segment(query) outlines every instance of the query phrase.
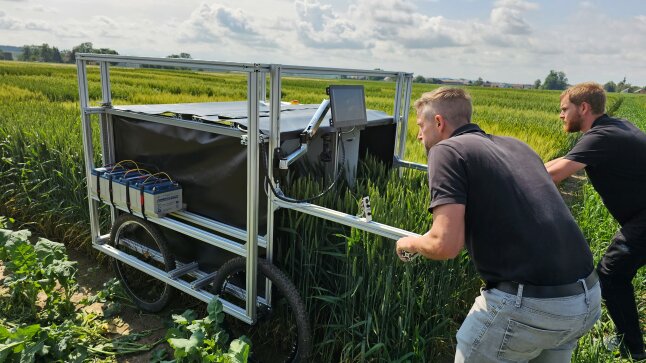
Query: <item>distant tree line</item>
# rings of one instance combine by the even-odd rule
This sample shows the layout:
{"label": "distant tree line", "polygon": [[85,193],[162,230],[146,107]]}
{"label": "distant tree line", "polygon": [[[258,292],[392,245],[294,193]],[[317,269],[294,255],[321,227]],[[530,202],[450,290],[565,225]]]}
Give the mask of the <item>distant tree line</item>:
{"label": "distant tree line", "polygon": [[[176,69],[188,70],[191,68],[181,67],[168,66],[154,65],[144,64],[143,63],[142,68],[166,69]],[[177,54],[172,54],[166,57],[167,58],[180,59],[192,59],[191,55],[188,53],[181,52],[183,53]]]}
{"label": "distant tree line", "polygon": [[[58,47],[52,47],[45,43],[41,45],[25,45],[20,48],[21,52],[17,58],[18,61],[38,62],[61,63],[75,63],[76,55],[78,53],[107,54],[118,55],[117,51],[107,48],[94,48],[93,43],[89,42],[84,42],[74,47],[70,50],[65,50],[59,51]],[[182,52],[178,54],[171,54],[166,58],[174,58],[191,59],[191,54]],[[0,59],[9,60],[13,60],[11,52],[2,52]],[[148,66],[152,68],[161,68],[161,66]]]}
{"label": "distant tree line", "polygon": [[[566,74],[562,71],[550,70],[548,74],[542,82],[541,79],[536,79],[533,85],[533,89],[556,90],[564,90],[569,86]],[[628,92],[632,93],[639,92],[646,92],[646,87],[634,86],[627,82],[625,76],[624,79],[617,83],[610,81],[604,84],[604,89],[608,92]],[[413,82],[420,83],[426,83],[443,84],[442,80],[435,78],[426,78],[422,75],[418,75],[413,80]],[[477,86],[483,86],[487,87],[491,84],[489,81],[485,81],[480,77],[474,81],[468,81],[468,85]]]}
{"label": "distant tree line", "polygon": [[[563,90],[568,87],[568,80],[564,72],[560,71],[551,70],[542,84],[540,79],[538,79],[534,82],[534,89]],[[616,83],[612,81],[607,82],[603,86],[606,92],[627,92],[634,93],[646,89],[638,86],[634,86],[627,82],[625,76],[622,81]]]}
{"label": "distant tree line", "polygon": [[427,78],[421,75],[417,75],[413,80],[413,82],[418,83],[440,84],[442,84],[443,83],[441,79],[435,78]]}
{"label": "distant tree line", "polygon": [[18,60],[23,61],[39,62],[62,63],[74,63],[76,54],[81,53],[108,54],[118,55],[117,51],[107,48],[94,48],[92,42],[86,42],[78,45],[69,50],[65,50],[59,51],[58,47],[51,47],[46,43],[39,45],[24,45],[21,49],[21,53],[18,57]]}
{"label": "distant tree line", "polygon": [[624,77],[623,80],[617,83],[610,81],[604,84],[604,89],[608,92],[621,92],[634,93],[642,90],[642,91],[646,90],[646,87],[641,87],[632,85],[626,81],[626,77]]}

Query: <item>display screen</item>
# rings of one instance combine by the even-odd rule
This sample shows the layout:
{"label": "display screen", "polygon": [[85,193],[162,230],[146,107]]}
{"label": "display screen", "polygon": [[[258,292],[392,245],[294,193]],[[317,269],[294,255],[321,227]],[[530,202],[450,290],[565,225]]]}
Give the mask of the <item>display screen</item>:
{"label": "display screen", "polygon": [[332,125],[335,129],[358,127],[365,127],[367,122],[364,87],[360,85],[335,85],[329,87],[330,103],[332,118]]}

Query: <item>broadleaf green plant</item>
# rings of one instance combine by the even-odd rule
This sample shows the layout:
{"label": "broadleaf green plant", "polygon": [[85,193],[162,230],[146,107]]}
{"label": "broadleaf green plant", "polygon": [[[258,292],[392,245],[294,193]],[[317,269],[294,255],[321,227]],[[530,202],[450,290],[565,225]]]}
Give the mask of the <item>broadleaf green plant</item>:
{"label": "broadleaf green plant", "polygon": [[174,351],[174,360],[164,362],[175,362],[179,363],[188,362],[244,363],[248,360],[250,349],[250,344],[244,336],[238,339],[234,339],[229,345],[228,351],[224,351],[221,347],[225,345],[229,338],[221,325],[224,319],[224,313],[222,304],[219,299],[215,298],[207,305],[207,316],[202,319],[195,319],[196,314],[191,310],[186,310],[182,315],[173,315],[174,326],[167,333],[167,340]]}

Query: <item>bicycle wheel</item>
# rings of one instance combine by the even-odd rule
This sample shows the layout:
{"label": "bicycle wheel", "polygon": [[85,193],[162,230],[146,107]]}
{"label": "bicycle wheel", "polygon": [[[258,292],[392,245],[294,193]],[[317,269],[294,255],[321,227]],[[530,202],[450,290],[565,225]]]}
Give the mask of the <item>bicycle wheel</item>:
{"label": "bicycle wheel", "polygon": [[[128,214],[124,214],[117,218],[111,230],[110,239],[110,244],[117,249],[137,258],[146,263],[165,271],[172,271],[175,267],[175,259],[169,252],[165,239],[156,225],[137,217]],[[132,299],[135,305],[144,311],[157,312],[164,308],[175,291],[171,286],[115,258],[113,264],[119,278],[126,292]]]}
{"label": "bicycle wheel", "polygon": [[[227,316],[225,320],[226,326],[232,339],[245,334],[251,341],[251,360],[255,362],[306,362],[311,352],[311,334],[307,314],[302,300],[295,287],[288,277],[274,265],[264,259],[258,259],[257,290],[261,296],[265,296],[265,277],[272,282],[272,305],[270,309],[266,304],[257,303],[257,322],[253,325],[249,325],[231,316]],[[214,292],[222,298],[241,307],[245,307],[246,258],[240,257],[228,261],[218,270],[213,282]]]}

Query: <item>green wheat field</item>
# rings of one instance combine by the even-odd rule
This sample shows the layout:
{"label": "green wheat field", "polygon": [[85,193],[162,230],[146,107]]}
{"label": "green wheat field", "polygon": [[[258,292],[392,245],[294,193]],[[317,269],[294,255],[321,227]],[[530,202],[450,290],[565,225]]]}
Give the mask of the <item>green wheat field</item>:
{"label": "green wheat field", "polygon": [[[291,276],[306,304],[314,334],[316,362],[452,362],[456,332],[482,285],[466,253],[451,261],[437,262],[419,259],[409,264],[401,263],[394,253],[394,241],[347,228],[293,211],[279,211],[276,222],[280,240],[277,252],[279,266]],[[14,218],[39,234],[64,243],[67,247],[91,253],[76,73],[74,66],[0,61],[0,215]],[[559,91],[519,90],[469,87],[474,103],[474,121],[489,133],[512,136],[526,142],[546,161],[567,153],[578,136],[564,134],[559,117]],[[316,203],[357,215],[361,197],[370,194],[374,220],[419,233],[426,232],[433,220],[426,210],[428,203],[427,177],[425,172],[389,170],[375,161],[367,161],[360,166],[356,185],[329,194]],[[140,104],[246,100],[246,79],[240,75],[175,70],[111,68],[113,104]],[[589,242],[597,262],[605,250],[617,226],[583,176],[560,187],[565,199]],[[603,347],[602,338],[612,333],[613,325],[605,312],[594,329],[581,339],[572,362],[608,362],[617,359]],[[327,85],[344,80],[288,78],[283,81],[283,101],[298,100],[302,103],[321,103]],[[608,113],[627,118],[646,131],[646,95],[609,94]],[[395,84],[383,81],[354,81],[365,85],[368,108],[392,113]],[[406,159],[425,164],[424,149],[416,140],[415,113],[410,109]],[[294,197],[314,195],[324,187],[316,178],[296,180],[288,190]],[[643,269],[634,280],[641,317],[646,317],[645,275]],[[96,106],[101,98],[98,68],[89,66],[90,97]],[[437,86],[427,84],[413,84],[412,100]]]}

